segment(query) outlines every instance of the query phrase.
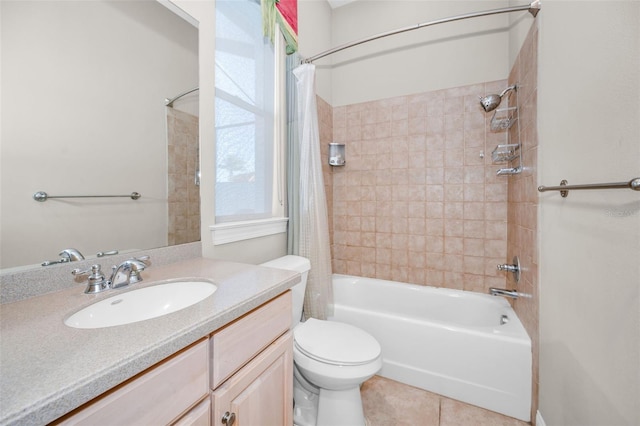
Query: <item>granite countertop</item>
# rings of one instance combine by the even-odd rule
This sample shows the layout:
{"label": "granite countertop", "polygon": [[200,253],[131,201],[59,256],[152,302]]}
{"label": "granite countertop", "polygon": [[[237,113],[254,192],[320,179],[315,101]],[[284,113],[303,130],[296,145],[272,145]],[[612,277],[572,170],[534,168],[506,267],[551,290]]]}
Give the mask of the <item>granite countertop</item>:
{"label": "granite countertop", "polygon": [[166,281],[181,279],[204,279],[214,282],[219,287],[214,294],[192,306],[164,316],[131,324],[98,329],[76,329],[65,326],[63,322],[68,316],[97,301],[115,295],[123,290],[110,290],[97,295],[87,295],[83,293],[85,286],[81,285],[15,302],[0,305],[0,425],[45,424],[52,421],[221,327],[285,291],[300,281],[300,276],[293,272],[231,262],[199,258],[159,267],[149,267],[142,274],[144,280],[123,291],[128,291]]}

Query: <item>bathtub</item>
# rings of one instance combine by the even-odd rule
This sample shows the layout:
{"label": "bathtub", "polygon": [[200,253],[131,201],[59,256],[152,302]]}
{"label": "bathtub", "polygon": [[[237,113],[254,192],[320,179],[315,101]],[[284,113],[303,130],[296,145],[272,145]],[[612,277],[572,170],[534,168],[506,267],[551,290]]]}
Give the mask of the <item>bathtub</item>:
{"label": "bathtub", "polygon": [[530,421],[532,359],[530,338],[508,302],[501,297],[463,291],[400,283],[376,279],[333,274],[334,316],[329,319],[344,322],[361,328],[375,337],[382,346],[383,366],[378,375],[525,421]]}

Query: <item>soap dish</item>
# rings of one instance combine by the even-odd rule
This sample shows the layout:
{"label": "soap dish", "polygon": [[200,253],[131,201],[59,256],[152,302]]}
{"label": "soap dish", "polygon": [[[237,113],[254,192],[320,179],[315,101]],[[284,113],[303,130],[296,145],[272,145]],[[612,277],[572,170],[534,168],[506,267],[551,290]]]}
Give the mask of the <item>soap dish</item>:
{"label": "soap dish", "polygon": [[507,108],[497,109],[494,114],[491,120],[490,127],[491,131],[500,131],[509,129],[513,125],[517,119],[516,113],[517,107],[509,107]]}
{"label": "soap dish", "polygon": [[518,157],[518,151],[521,145],[517,144],[507,144],[503,145],[497,145],[496,147],[492,152],[492,159],[493,163],[507,163],[513,160]]}

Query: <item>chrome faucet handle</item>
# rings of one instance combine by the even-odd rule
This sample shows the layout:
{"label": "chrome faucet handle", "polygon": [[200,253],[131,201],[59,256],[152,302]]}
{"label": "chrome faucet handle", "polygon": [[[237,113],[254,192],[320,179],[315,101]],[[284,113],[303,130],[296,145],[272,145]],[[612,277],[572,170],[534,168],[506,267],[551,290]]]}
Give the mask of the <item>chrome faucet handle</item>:
{"label": "chrome faucet handle", "polygon": [[85,291],[86,294],[94,294],[109,289],[109,284],[101,270],[101,265],[96,264],[92,265],[90,270],[75,269],[71,271],[72,275],[77,276],[88,275],[88,282]]}
{"label": "chrome faucet handle", "polygon": [[497,269],[500,271],[504,271],[513,273],[515,282],[518,283],[520,279],[521,268],[518,256],[513,257],[513,264],[501,264],[497,265]]}
{"label": "chrome faucet handle", "polygon": [[95,255],[98,257],[110,256],[119,254],[119,251],[117,250],[112,250],[110,251],[103,252],[99,252]]}
{"label": "chrome faucet handle", "polygon": [[513,272],[518,270],[519,269],[517,265],[503,264],[499,264],[498,266],[497,264],[497,269],[501,271]]}
{"label": "chrome faucet handle", "polygon": [[65,263],[68,263],[69,261],[68,259],[62,258],[63,259],[48,261],[50,260],[45,261],[41,263],[41,266],[47,266]]}
{"label": "chrome faucet handle", "polygon": [[138,257],[132,258],[132,260],[136,260],[143,263],[148,266],[149,266],[150,255],[144,255]]}

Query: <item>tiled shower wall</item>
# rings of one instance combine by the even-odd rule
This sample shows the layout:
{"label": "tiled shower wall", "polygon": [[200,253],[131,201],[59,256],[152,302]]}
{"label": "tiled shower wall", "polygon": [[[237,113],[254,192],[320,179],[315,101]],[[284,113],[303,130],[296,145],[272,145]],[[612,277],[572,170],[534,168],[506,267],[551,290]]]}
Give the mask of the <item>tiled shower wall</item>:
{"label": "tiled shower wall", "polygon": [[[328,159],[329,143],[333,142],[333,111],[331,106],[321,98],[316,96],[317,103],[320,138],[321,157],[324,161],[322,163],[323,178],[327,203],[328,216],[328,224],[330,232],[330,243],[332,247],[334,234],[333,229],[333,177],[332,168],[328,163]],[[332,257],[333,255],[333,247],[332,249]]]}
{"label": "tiled shower wall", "polygon": [[168,164],[168,245],[174,245],[200,241],[200,205],[199,186],[195,185],[195,174],[198,166],[199,118],[173,108],[166,108],[167,114]]}
{"label": "tiled shower wall", "polygon": [[[532,419],[538,408],[539,310],[538,296],[537,186],[537,27],[534,22],[507,80],[333,108],[318,97],[321,149],[331,231],[333,272],[437,286],[485,292],[492,286],[516,289],[533,297],[514,300],[514,308],[532,340],[533,366]],[[513,83],[518,85],[519,119],[507,134],[490,132],[489,127],[491,115],[483,112],[478,103],[478,95],[497,93]],[[519,175],[497,177],[495,171],[507,165],[491,165],[491,152],[495,146],[507,142],[522,144],[524,171]],[[328,142],[346,143],[346,167],[333,168],[327,165]],[[517,254],[524,270],[517,287],[511,276],[496,272],[497,263],[509,263]]]}
{"label": "tiled shower wall", "polygon": [[[331,189],[330,213],[332,226],[333,272],[426,285],[476,291],[486,293],[491,286],[505,287],[505,274],[497,271],[496,265],[507,261],[507,178],[495,176],[498,166],[491,164],[491,152],[496,145],[506,143],[506,132],[493,133],[489,131],[490,114],[483,113],[477,97],[488,93],[499,93],[506,87],[507,81],[498,81],[333,108],[333,120],[320,119],[321,143],[325,157],[327,143],[333,141],[346,144],[346,167],[325,168],[325,184],[329,181]],[[320,117],[331,113],[331,107],[322,100],[318,105]]]}
{"label": "tiled shower wall", "polygon": [[509,138],[514,144],[518,139],[522,145],[524,173],[509,178],[508,197],[508,238],[507,257],[519,256],[523,271],[520,282],[516,284],[509,275],[508,288],[517,288],[521,292],[532,295],[532,298],[519,298],[513,304],[516,312],[532,340],[533,367],[532,419],[537,411],[537,401],[539,377],[538,373],[539,333],[539,300],[537,222],[538,194],[536,187],[537,183],[538,136],[536,131],[537,113],[537,40],[538,32],[536,23],[534,23],[515,62],[509,77],[509,84],[518,84],[519,126],[514,125],[510,130]]}

